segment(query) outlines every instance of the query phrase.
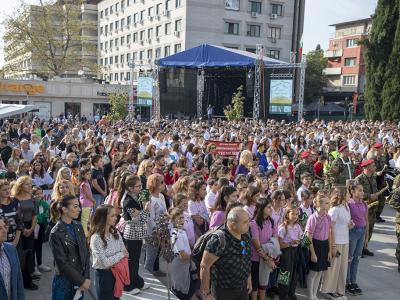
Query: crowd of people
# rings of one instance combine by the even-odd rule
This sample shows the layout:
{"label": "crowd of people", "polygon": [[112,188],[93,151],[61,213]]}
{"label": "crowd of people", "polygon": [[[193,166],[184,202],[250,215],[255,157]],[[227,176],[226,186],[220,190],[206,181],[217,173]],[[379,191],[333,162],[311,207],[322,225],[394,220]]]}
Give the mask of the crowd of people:
{"label": "crowd of people", "polygon": [[[0,120],[0,299],[24,300],[24,289],[38,290],[42,272],[54,272],[52,284],[52,300],[82,299],[93,285],[98,300],[117,300],[125,293],[136,295],[150,287],[139,270],[140,258],[144,259],[144,269],[158,277],[167,276],[159,267],[167,246],[172,254],[170,278],[170,289],[179,299],[228,300],[260,300],[277,297],[281,300],[296,299],[296,287],[307,288],[309,300],[317,300],[321,292],[332,299],[346,300],[348,295],[359,295],[363,293],[357,278],[360,257],[375,255],[368,247],[376,222],[386,222],[381,216],[386,201],[398,211],[396,231],[400,243],[400,176],[389,186],[385,179],[385,169],[400,167],[400,137],[398,124],[380,122],[356,121],[351,123],[322,121],[287,123],[274,120],[231,122],[221,120],[195,121],[110,122],[104,117],[94,123],[57,120]],[[236,155],[227,156],[218,148],[220,142],[234,142],[239,144]],[[55,262],[48,266],[43,263],[43,244],[48,242]],[[167,235],[158,237],[159,243],[150,241],[166,218],[168,223]],[[396,250],[400,270],[400,245]],[[89,277],[94,269],[94,278]]]}

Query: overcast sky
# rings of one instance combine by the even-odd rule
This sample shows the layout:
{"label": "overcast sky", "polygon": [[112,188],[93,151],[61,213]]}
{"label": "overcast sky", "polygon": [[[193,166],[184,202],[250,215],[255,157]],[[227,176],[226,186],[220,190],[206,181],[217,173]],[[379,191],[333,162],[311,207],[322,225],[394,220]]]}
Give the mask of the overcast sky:
{"label": "overcast sky", "polygon": [[[327,48],[328,42],[334,30],[333,28],[327,25],[341,22],[369,17],[374,11],[378,0],[306,0],[305,25],[304,29],[303,42],[304,51],[307,52],[315,48],[317,44],[320,44],[323,49]],[[0,24],[8,14],[9,16],[19,4],[19,0],[1,0],[0,15]],[[2,48],[2,44],[0,41],[0,66],[4,64]],[[2,34],[3,26],[0,26],[0,34]],[[37,0],[28,0],[28,2],[37,2]]]}

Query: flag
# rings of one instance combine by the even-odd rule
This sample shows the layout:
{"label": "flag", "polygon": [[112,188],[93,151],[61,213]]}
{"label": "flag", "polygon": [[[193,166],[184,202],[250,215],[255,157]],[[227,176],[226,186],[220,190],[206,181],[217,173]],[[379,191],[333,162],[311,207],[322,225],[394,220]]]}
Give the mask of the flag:
{"label": "flag", "polygon": [[301,61],[303,52],[303,40],[301,39],[298,51],[299,56],[299,60]]}

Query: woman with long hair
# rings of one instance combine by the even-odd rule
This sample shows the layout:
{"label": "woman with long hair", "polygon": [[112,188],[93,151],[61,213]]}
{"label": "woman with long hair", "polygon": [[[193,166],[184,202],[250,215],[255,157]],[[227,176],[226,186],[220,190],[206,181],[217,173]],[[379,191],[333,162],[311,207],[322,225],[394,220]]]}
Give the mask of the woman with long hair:
{"label": "woman with long hair", "polygon": [[53,157],[51,160],[49,168],[49,174],[54,181],[56,180],[59,171],[63,166],[64,164],[62,160],[59,156],[55,156],[57,157]]}
{"label": "woman with long hair", "polygon": [[125,222],[123,233],[129,255],[129,269],[131,281],[130,285],[125,287],[127,293],[134,295],[139,293],[141,289],[147,289],[149,286],[139,274],[139,262],[143,241],[146,235],[147,229],[147,222],[149,218],[149,202],[143,202],[143,199],[139,199],[139,194],[142,189],[142,185],[139,177],[126,172],[127,176],[122,176],[120,186],[118,192],[119,198],[118,200],[119,204],[123,209],[122,215]]}
{"label": "woman with long hair", "polygon": [[253,218],[256,207],[257,200],[260,196],[260,190],[258,187],[253,185],[249,185],[245,196],[246,202],[244,208],[248,214],[249,215],[249,219],[252,219]]}
{"label": "woman with long hair", "polygon": [[33,160],[31,163],[31,176],[33,184],[43,189],[51,189],[54,181],[48,173],[44,168],[44,167],[40,160]]}
{"label": "woman with long hair", "polygon": [[15,146],[12,150],[11,156],[9,160],[8,159],[8,163],[14,163],[15,166],[18,166],[20,161],[23,160],[22,152],[20,148],[16,147]]}
{"label": "woman with long hair", "polygon": [[22,219],[24,226],[18,246],[24,253],[25,257],[24,263],[21,266],[25,288],[33,290],[37,290],[38,286],[32,282],[32,277],[31,275],[34,271],[34,233],[34,229],[37,223],[36,204],[32,196],[32,179],[28,176],[21,176],[14,184],[11,191],[11,196],[20,202],[21,207]]}
{"label": "woman with long hair", "polygon": [[28,176],[29,176],[30,164],[27,160],[20,160],[19,163],[18,168],[16,173],[17,175],[17,177]]}
{"label": "woman with long hair", "polygon": [[72,175],[71,169],[68,167],[61,167],[58,172],[55,181],[55,183],[59,182],[60,180],[64,180],[71,181]]}
{"label": "woman with long hair", "polygon": [[111,162],[110,158],[106,152],[106,150],[104,144],[100,143],[98,143],[95,147],[96,154],[101,155],[103,159],[103,161],[105,165]]}
{"label": "woman with long hair", "polygon": [[243,150],[240,155],[239,164],[236,171],[236,175],[241,174],[247,175],[250,171],[250,167],[253,162],[253,156],[252,152],[248,150]]}
{"label": "woman with long hair", "polygon": [[59,217],[57,206],[57,202],[61,201],[64,197],[69,195],[74,196],[76,195],[75,192],[74,188],[71,182],[67,180],[63,179],[60,179],[59,181],[55,183],[51,197],[50,210],[50,221],[49,225],[48,230],[52,228],[51,227],[55,225],[60,216]]}
{"label": "woman with long hair", "polygon": [[224,224],[225,216],[225,211],[228,203],[232,202],[237,201],[238,197],[238,193],[236,189],[236,188],[229,186],[225,186],[225,188],[224,186],[219,194],[218,192],[218,196],[215,204],[211,211],[210,228],[214,229],[215,228],[219,227],[220,225]]}
{"label": "woman with long hair", "polygon": [[145,187],[147,184],[147,179],[151,174],[152,176],[152,170],[154,167],[154,163],[149,159],[145,159],[140,163],[137,174],[140,178],[143,186]]}
{"label": "woman with long hair", "polygon": [[120,298],[114,296],[114,287],[116,279],[111,270],[112,267],[123,259],[129,257],[128,252],[125,247],[122,238],[116,229],[115,226],[117,215],[113,207],[110,205],[103,204],[98,207],[94,213],[88,239],[90,244],[90,248],[93,260],[92,266],[95,273],[95,285],[97,297],[98,300],[116,300]]}
{"label": "woman with long hair", "polygon": [[[63,197],[60,201],[56,202],[56,207],[59,218],[56,224],[50,233],[49,244],[54,258],[55,266],[55,273],[52,284],[52,300],[71,300],[75,298],[76,293],[84,292],[90,288],[90,258],[89,249],[82,226],[78,221],[74,221],[79,217],[80,210],[79,201],[75,196],[69,195]],[[77,298],[83,300],[83,296]]]}
{"label": "woman with long hair", "polygon": [[203,180],[199,179],[194,179],[189,183],[188,198],[189,200],[188,205],[188,209],[189,213],[193,220],[195,227],[196,238],[198,238],[208,230],[209,226],[209,216],[207,208],[204,200],[207,193],[206,190],[206,184]]}

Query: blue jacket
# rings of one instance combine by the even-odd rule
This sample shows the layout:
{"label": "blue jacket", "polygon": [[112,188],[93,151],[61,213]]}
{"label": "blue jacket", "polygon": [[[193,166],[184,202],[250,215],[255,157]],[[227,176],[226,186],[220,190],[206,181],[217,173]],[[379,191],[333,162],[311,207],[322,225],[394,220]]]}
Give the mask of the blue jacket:
{"label": "blue jacket", "polygon": [[[11,287],[12,295],[11,300],[25,300],[25,295],[22,275],[18,256],[17,251],[14,245],[10,243],[4,242],[4,249],[5,253],[8,258],[10,264],[11,270]],[[6,291],[5,286],[1,273],[0,274],[0,299],[8,299]]]}
{"label": "blue jacket", "polygon": [[264,173],[268,171],[268,161],[266,156],[265,153],[256,152],[258,153],[256,155],[259,160],[259,162],[258,162],[261,172]]}

